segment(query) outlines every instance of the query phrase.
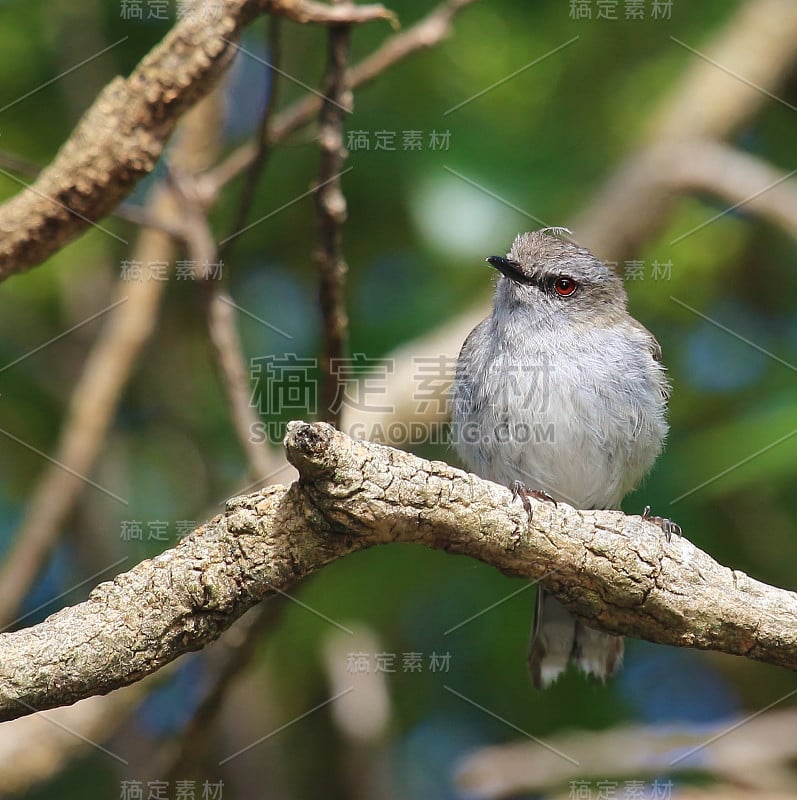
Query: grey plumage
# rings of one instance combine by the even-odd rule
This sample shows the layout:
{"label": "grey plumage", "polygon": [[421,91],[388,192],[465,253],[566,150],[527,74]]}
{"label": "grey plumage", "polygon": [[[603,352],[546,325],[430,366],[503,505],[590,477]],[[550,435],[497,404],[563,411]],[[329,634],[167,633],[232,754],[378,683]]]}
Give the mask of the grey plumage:
{"label": "grey plumage", "polygon": [[[620,277],[590,252],[547,230],[518,235],[506,258],[487,259],[504,274],[498,279],[492,314],[471,332],[461,350],[452,396],[453,442],[467,468],[482,477],[507,485],[517,481],[581,509],[618,508],[622,499],[644,477],[660,452],[667,430],[665,415],[669,388],[655,337],[627,313],[627,297]],[[613,673],[622,659],[622,639],[597,632],[574,619],[550,594],[540,591],[529,661],[536,686],[548,685],[572,660],[587,672],[604,679]]]}

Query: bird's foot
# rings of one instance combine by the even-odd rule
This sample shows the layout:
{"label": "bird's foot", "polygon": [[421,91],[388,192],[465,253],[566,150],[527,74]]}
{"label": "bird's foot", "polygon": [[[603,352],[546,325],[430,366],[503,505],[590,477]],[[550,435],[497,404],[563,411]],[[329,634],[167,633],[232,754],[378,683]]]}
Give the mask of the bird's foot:
{"label": "bird's foot", "polygon": [[533,498],[540,501],[551,502],[556,506],[558,505],[556,500],[548,493],[543,490],[533,490],[528,488],[520,481],[513,481],[508,488],[512,494],[511,502],[514,502],[519,496],[526,511],[530,522],[533,516],[531,504],[528,498]]}
{"label": "bird's foot", "polygon": [[672,535],[682,536],[682,530],[681,526],[669,519],[658,516],[652,515],[650,506],[646,506],[643,511],[642,515],[642,519],[649,521],[661,528],[664,533],[668,542],[671,541]]}

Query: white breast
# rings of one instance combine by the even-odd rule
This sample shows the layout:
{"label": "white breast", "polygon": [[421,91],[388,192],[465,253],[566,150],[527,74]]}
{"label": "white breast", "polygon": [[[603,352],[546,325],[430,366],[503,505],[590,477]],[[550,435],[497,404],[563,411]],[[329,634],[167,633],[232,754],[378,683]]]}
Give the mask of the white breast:
{"label": "white breast", "polygon": [[480,325],[466,344],[452,399],[454,443],[467,468],[483,477],[507,485],[516,480],[580,508],[618,507],[623,497],[645,476],[658,454],[667,431],[664,369],[651,355],[643,332],[629,327],[582,330],[566,339],[553,336],[551,331],[531,333],[508,326],[499,331],[493,318]]}

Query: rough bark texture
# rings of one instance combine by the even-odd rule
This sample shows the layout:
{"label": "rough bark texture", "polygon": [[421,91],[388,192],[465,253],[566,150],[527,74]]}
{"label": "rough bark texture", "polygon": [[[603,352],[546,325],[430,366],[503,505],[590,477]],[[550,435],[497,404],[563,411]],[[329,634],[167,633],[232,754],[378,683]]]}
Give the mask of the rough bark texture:
{"label": "rough bark texture", "polygon": [[127,78],[116,77],[101,92],[49,166],[41,172],[33,184],[0,206],[0,280],[43,261],[114,209],[142,177],[152,170],[180,116],[212,88],[235,54],[235,41],[243,28],[262,12],[281,14],[297,21],[329,24],[365,22],[376,19],[395,19],[380,5],[333,7],[307,0],[224,0],[220,15],[189,14],[182,18],[159,44],[154,47]]}
{"label": "rough bark texture", "polygon": [[130,192],[138,180],[152,170],[181,114],[211,88],[234,54],[234,47],[224,40],[235,38],[243,24],[255,14],[259,4],[253,0],[226,0],[223,14],[216,20],[205,20],[189,14],[146,56],[128,78],[117,77],[104,88],[52,162],[32,184],[0,207],[0,280],[44,260],[112,210]]}
{"label": "rough bark texture", "polygon": [[477,558],[508,574],[541,581],[575,612],[602,629],[663,643],[717,650],[797,669],[797,594],[761,583],[717,563],[685,539],[666,540],[659,527],[615,511],[579,511],[562,504],[534,503],[531,523],[519,505],[509,505],[509,490],[439,462],[430,462],[398,450],[351,439],[325,423],[290,425],[286,440],[288,455],[302,477],[289,488],[278,486],[228,501],[226,512],[205,524],[175,547],[96,588],[85,603],[66,608],[34,627],[0,636],[0,719],[9,719],[103,693],[143,678],[180,655],[211,642],[247,609],[275,589],[283,591],[331,561],[362,548],[390,542],[410,542]]}
{"label": "rough bark texture", "polygon": [[342,251],[343,225],[347,216],[347,203],[340,183],[348,153],[344,146],[345,118],[352,106],[352,94],[346,83],[346,72],[349,55],[351,35],[350,26],[332,26],[328,31],[327,61],[322,90],[325,98],[319,118],[319,133],[320,159],[315,197],[316,221],[316,249],[315,256],[319,269],[319,302],[322,318],[323,342],[320,363],[323,378],[321,390],[321,412],[325,420],[339,427],[343,403],[339,400],[342,382],[336,365],[340,365],[348,353],[348,320],[345,298],[348,267]]}

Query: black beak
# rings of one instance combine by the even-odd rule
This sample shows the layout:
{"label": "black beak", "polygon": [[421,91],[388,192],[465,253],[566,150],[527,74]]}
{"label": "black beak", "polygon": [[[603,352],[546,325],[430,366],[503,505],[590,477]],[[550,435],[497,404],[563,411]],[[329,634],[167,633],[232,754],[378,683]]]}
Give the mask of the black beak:
{"label": "black beak", "polygon": [[491,256],[486,258],[486,262],[499,271],[509,279],[517,283],[530,283],[530,281],[522,272],[518,263],[504,257],[498,256]]}

